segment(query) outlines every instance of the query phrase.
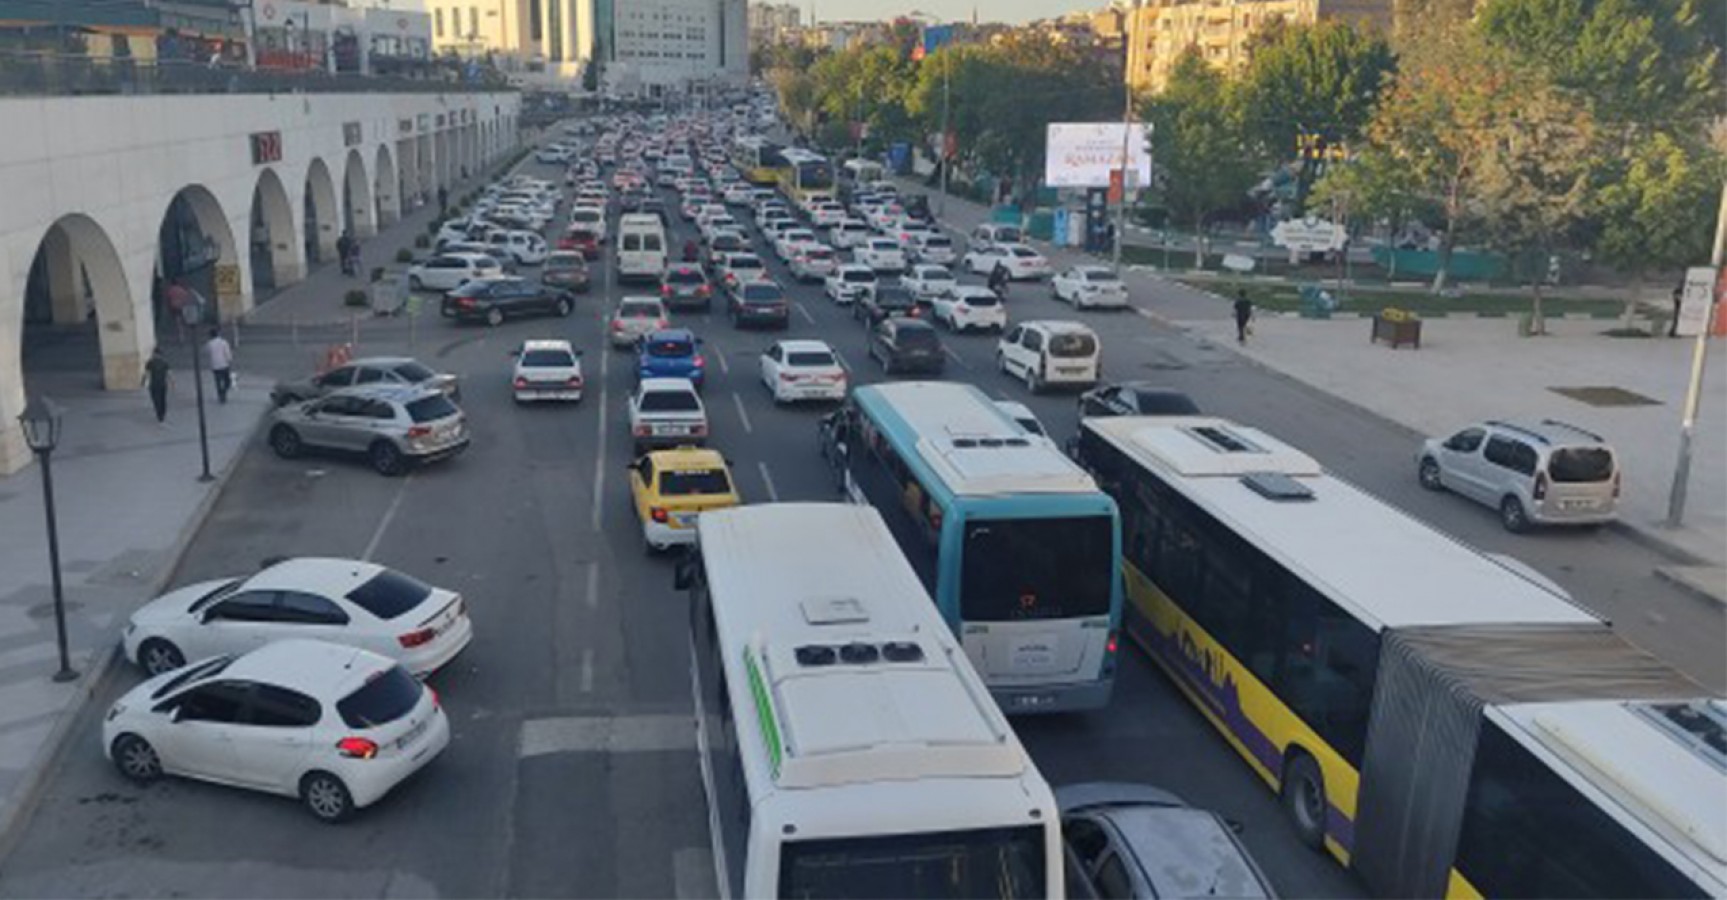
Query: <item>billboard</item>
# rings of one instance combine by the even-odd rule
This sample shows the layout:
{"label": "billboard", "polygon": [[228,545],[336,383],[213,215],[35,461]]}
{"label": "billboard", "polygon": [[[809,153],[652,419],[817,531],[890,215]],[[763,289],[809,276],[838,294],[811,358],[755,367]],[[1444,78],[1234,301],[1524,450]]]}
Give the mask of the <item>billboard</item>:
{"label": "billboard", "polygon": [[1047,130],[1045,184],[1051,187],[1109,187],[1111,182],[1111,172],[1121,169],[1125,127],[1134,130],[1128,148],[1130,163],[1128,188],[1135,189],[1150,184],[1151,164],[1149,145],[1149,126],[1143,123],[1115,123],[1051,123]]}

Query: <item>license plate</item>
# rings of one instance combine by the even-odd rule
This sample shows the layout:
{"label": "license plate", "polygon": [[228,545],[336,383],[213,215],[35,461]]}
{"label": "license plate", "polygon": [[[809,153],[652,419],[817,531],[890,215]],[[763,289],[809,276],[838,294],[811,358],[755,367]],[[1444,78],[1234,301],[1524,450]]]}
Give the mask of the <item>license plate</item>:
{"label": "license plate", "polygon": [[1053,695],[1020,695],[1012,698],[1012,705],[1016,708],[1036,708],[1051,705],[1054,701]]}
{"label": "license plate", "polygon": [[1062,374],[1073,375],[1081,374],[1085,371],[1083,368],[1069,367],[1063,367],[1056,370]]}
{"label": "license plate", "polygon": [[411,727],[409,731],[396,740],[395,745],[398,750],[403,749],[415,742],[428,728],[430,721],[430,716]]}
{"label": "license plate", "polygon": [[675,524],[680,527],[691,527],[695,522],[697,513],[674,513],[672,517]]}
{"label": "license plate", "polygon": [[1565,500],[1561,502],[1561,508],[1565,510],[1574,510],[1589,509],[1596,506],[1595,501],[1589,500]]}
{"label": "license plate", "polygon": [[1055,663],[1055,655],[1053,647],[1041,641],[1018,644],[1013,647],[1012,656],[1013,665],[1016,669],[1027,668],[1047,668]]}
{"label": "license plate", "polygon": [[653,430],[656,435],[676,436],[687,435],[690,431],[687,427],[677,426],[655,426]]}

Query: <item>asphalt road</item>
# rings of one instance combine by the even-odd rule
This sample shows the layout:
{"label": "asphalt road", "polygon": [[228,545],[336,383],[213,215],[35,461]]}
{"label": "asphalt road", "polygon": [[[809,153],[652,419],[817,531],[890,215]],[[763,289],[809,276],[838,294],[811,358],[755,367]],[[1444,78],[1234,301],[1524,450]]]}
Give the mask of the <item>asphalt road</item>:
{"label": "asphalt road", "polygon": [[[602,263],[597,287],[572,318],[511,322],[497,329],[444,324],[430,303],[418,335],[426,363],[461,374],[475,444],[465,456],[392,481],[346,459],[277,460],[261,442],[246,455],[185,560],[181,582],[248,571],[276,555],[367,556],[465,594],[476,626],[473,645],[433,680],[455,725],[450,749],[417,777],[343,827],[318,826],[294,801],[176,780],[139,789],[122,780],[101,757],[99,715],[139,674],[124,669],[85,713],[23,841],[0,867],[0,896],[709,896],[713,891],[704,806],[693,750],[682,598],[671,588],[670,561],[645,555],[623,477],[629,449],[622,404],[633,383],[630,355],[604,348],[600,320],[614,298],[639,289],[612,286]],[[1206,410],[1257,424],[1311,451],[1336,471],[1478,546],[1519,556],[1622,624],[1628,634],[1721,690],[1720,612],[1651,578],[1652,555],[1610,531],[1514,536],[1500,532],[1491,512],[1417,488],[1410,454],[1417,436],[1131,313],[1074,313],[1039,286],[1014,285],[1008,300],[1011,315],[1086,319],[1103,334],[1111,377],[1151,376],[1190,393]],[[1112,778],[1157,783],[1245,824],[1244,840],[1284,896],[1361,896],[1355,877],[1295,843],[1273,797],[1138,651],[1125,651],[1113,706],[1095,714],[1016,720],[1016,728],[1051,783]],[[819,407],[775,408],[756,376],[757,354],[782,334],[734,331],[719,314],[676,316],[706,339],[710,380],[705,392],[715,444],[726,452],[747,502],[836,499],[814,448]],[[508,394],[509,349],[525,337],[567,336],[585,350],[589,393],[578,407],[515,407]],[[1077,421],[1071,395],[1034,396],[993,369],[993,335],[952,337],[949,377],[1028,404],[1061,440]],[[812,286],[798,287],[789,336],[824,338],[838,349],[859,384],[881,377],[864,355],[863,330]],[[690,226],[678,221],[670,246],[680,248]]]}

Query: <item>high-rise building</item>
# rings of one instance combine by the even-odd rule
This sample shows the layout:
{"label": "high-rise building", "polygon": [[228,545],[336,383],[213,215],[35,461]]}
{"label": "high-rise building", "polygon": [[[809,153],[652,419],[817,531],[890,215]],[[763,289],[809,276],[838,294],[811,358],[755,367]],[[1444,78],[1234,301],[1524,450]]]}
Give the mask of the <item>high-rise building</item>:
{"label": "high-rise building", "polygon": [[1326,20],[1339,20],[1387,31],[1392,26],[1394,0],[1191,0],[1148,0],[1127,11],[1127,42],[1126,79],[1135,91],[1155,92],[1161,90],[1180,55],[1189,47],[1197,47],[1207,63],[1228,72],[1239,72],[1247,63],[1250,38],[1273,19],[1305,24]]}
{"label": "high-rise building", "polygon": [[478,56],[491,55],[504,69],[519,72],[539,72],[569,78],[578,77],[601,42],[596,7],[611,0],[423,0],[433,20],[433,42],[438,51]]}
{"label": "high-rise building", "polygon": [[740,84],[748,78],[749,31],[746,0],[623,0],[612,9],[611,52],[599,58],[607,85],[614,93],[654,97],[670,94],[700,94],[715,86]]}

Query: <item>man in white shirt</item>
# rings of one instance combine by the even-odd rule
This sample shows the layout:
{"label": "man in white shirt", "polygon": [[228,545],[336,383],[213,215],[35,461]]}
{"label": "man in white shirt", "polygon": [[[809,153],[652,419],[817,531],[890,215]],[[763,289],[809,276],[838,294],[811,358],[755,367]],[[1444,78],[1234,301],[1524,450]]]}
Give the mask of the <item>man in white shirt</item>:
{"label": "man in white shirt", "polygon": [[214,380],[219,402],[225,404],[228,393],[232,385],[232,370],[233,352],[230,345],[221,335],[219,329],[211,328],[205,350]]}

